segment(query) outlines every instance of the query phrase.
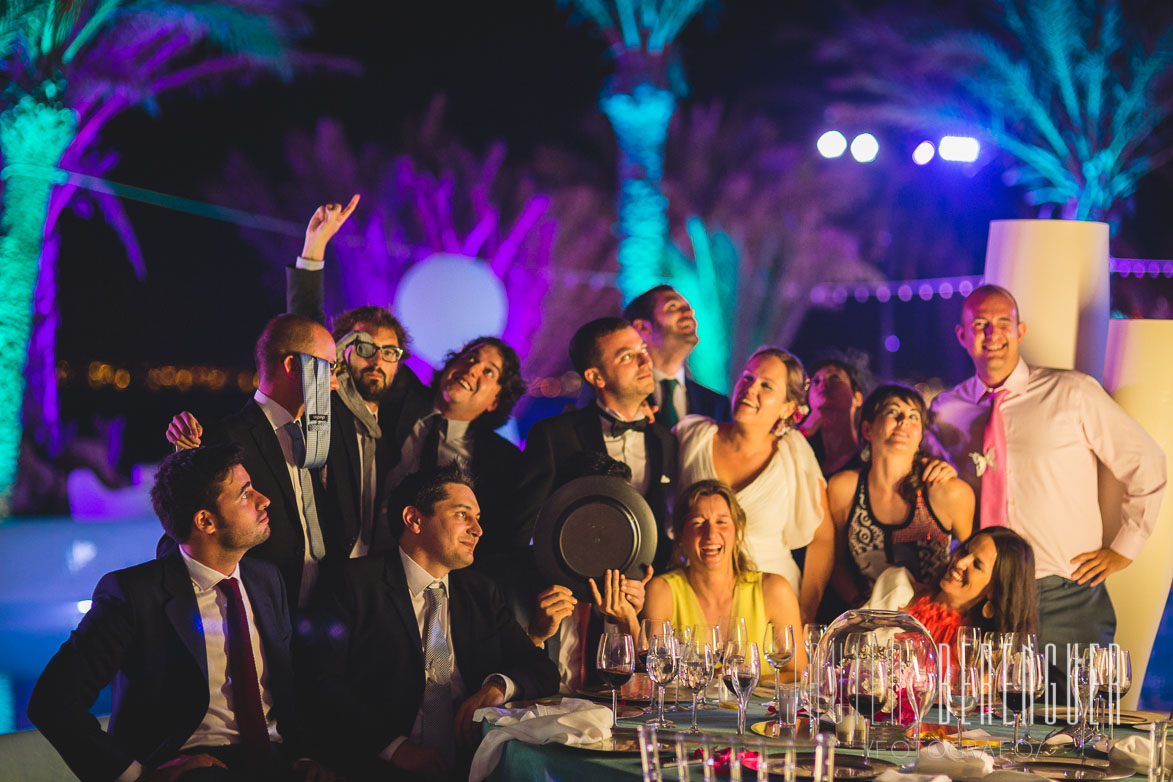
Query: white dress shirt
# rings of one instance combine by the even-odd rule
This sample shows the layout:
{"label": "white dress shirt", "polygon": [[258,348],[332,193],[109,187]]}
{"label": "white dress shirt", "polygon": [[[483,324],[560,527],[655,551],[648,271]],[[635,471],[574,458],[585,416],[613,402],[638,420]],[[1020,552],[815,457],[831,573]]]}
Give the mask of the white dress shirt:
{"label": "white dress shirt", "polygon": [[[316,582],[318,574],[318,562],[313,558],[307,532],[303,506],[300,475],[300,466],[294,462],[292,444],[284,426],[294,420],[292,416],[285,408],[258,389],[254,395],[254,399],[261,408],[273,429],[281,448],[293,490],[303,538],[303,566],[298,605],[304,607]],[[270,498],[272,502],[278,498]],[[321,523],[321,513],[318,521]]]}
{"label": "white dress shirt", "polygon": [[[630,484],[641,496],[645,494],[649,486],[650,480],[647,467],[645,433],[630,429],[616,437],[611,435],[611,422],[600,415],[600,422],[605,448],[608,456],[629,466],[632,472]],[[626,421],[627,419],[596,400],[598,408],[620,421]]]}
{"label": "white dress shirt", "polygon": [[676,380],[676,384],[673,389],[673,397],[670,401],[676,412],[676,420],[679,421],[689,414],[687,407],[687,391],[685,383],[686,376],[683,365],[674,375],[669,375],[653,366],[653,375],[655,383],[653,394],[656,405],[661,408],[665,407],[665,402],[662,397],[662,381],[668,379]]}
{"label": "white dress shirt", "polygon": [[[421,640],[421,647],[424,651],[427,604],[425,592],[428,586],[435,582],[441,583],[448,598],[444,604],[440,620],[448,647],[451,664],[451,685],[453,702],[459,703],[467,697],[452,645],[450,617],[447,607],[451,598],[448,574],[438,579],[417,563],[400,547],[398,551],[402,563]],[[399,736],[380,752],[380,758],[389,762],[401,743],[407,740],[417,743],[421,741],[423,712],[417,713],[410,736]],[[491,674],[482,685],[495,676],[505,682],[505,700],[510,701],[516,689],[512,680],[501,674]]]}
{"label": "white dress shirt", "polygon": [[[1106,543],[1098,501],[1097,458],[1125,485],[1121,528],[1109,545],[1112,550],[1134,560],[1154,528],[1167,478],[1165,455],[1151,437],[1113,401],[1096,380],[1078,371],[1031,367],[1021,360],[1002,386],[1007,392],[1002,405],[1006,442],[1007,524],[1034,547],[1037,578],[1054,575],[1069,578],[1077,567],[1070,560],[1079,554],[1100,549]],[[991,403],[981,400],[987,389],[976,375],[933,399],[934,435],[979,499],[974,507],[980,509],[981,482],[970,454],[981,453]]]}
{"label": "white dress shirt", "polygon": [[[437,466],[443,467],[455,463],[466,471],[470,469],[474,446],[470,428],[471,421],[447,419],[447,432],[440,438],[437,455]],[[418,470],[422,448],[436,415],[440,415],[439,410],[433,408],[432,412],[417,421],[403,444],[399,462],[390,474],[386,485],[390,488],[398,486],[406,476]]]}

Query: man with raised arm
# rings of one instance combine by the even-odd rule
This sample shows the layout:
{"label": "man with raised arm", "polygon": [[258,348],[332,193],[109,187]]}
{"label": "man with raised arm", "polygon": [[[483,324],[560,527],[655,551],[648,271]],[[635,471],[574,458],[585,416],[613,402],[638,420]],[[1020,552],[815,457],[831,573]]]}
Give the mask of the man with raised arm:
{"label": "man with raised arm", "polygon": [[[977,495],[976,514],[980,527],[1005,524],[1030,542],[1035,552],[1041,644],[1056,643],[1061,666],[1068,644],[1111,643],[1115,630],[1115,613],[1103,582],[1111,574],[1127,566],[1137,556],[1154,527],[1166,483],[1166,457],[1150,436],[1114,402],[1095,379],[1076,371],[1028,366],[1018,353],[1027,330],[1011,292],[996,285],[982,285],[966,298],[955,336],[974,362],[975,376],[936,397],[932,405],[935,436]],[[1106,545],[1097,492],[1097,459],[1125,484],[1121,530]]]}

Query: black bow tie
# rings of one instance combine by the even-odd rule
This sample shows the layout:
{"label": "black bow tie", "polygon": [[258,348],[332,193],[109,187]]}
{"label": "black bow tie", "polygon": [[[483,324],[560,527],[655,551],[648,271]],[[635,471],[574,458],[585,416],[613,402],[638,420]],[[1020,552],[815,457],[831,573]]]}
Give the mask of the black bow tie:
{"label": "black bow tie", "polygon": [[610,435],[613,437],[619,437],[629,430],[644,432],[647,428],[649,422],[646,417],[633,421],[622,421],[616,418],[612,415],[600,409],[600,414],[604,420],[610,423]]}

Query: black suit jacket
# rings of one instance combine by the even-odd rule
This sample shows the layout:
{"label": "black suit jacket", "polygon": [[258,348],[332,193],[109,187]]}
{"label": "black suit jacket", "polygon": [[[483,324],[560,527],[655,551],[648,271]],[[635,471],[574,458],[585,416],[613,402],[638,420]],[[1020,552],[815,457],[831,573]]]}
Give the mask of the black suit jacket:
{"label": "black suit jacket", "polygon": [[685,382],[687,409],[688,414],[698,414],[706,416],[720,422],[727,422],[731,420],[731,403],[728,397],[696,382],[690,377],[686,377]]}
{"label": "black suit jacket", "polygon": [[[495,432],[473,422],[468,431],[473,438],[470,470],[476,484],[475,494],[481,509],[482,538],[476,549],[477,569],[498,564],[503,558],[528,546],[528,537],[519,543],[516,523],[512,514],[522,462],[522,452],[518,447]],[[420,419],[431,413],[435,405],[435,394],[423,385],[409,393],[396,413],[391,447],[395,463],[399,461],[403,445]],[[398,519],[390,519],[389,524],[394,527]]]}
{"label": "black suit jacket", "polygon": [[[306,642],[312,657],[323,720],[328,726],[330,745],[363,767],[398,736],[409,736],[422,701],[425,682],[422,642],[398,548],[381,554],[348,561],[342,569],[332,597],[321,606]],[[478,690],[486,677],[498,673],[509,677],[517,685],[516,699],[528,699],[553,694],[560,684],[557,669],[544,652],[533,645],[506,606],[494,582],[479,573],[466,569],[449,573],[451,641],[460,675],[469,696]]]}
{"label": "black suit jacket", "polygon": [[[32,693],[27,714],[81,780],[113,780],[136,760],[149,769],[176,756],[206,715],[209,703],[207,657],[195,595],[187,568],[177,550],[159,559],[107,574],[96,587],[90,611],[45,668]],[[267,562],[243,560],[241,574],[264,651],[278,729],[287,745],[299,744],[303,734],[298,723],[290,649],[291,627],[284,586],[276,569]],[[113,680],[113,709],[108,732],[102,730],[97,719],[88,713],[100,690]]]}
{"label": "black suit jacket", "polygon": [[[519,525],[517,535],[528,543],[541,506],[549,496],[567,480],[565,469],[572,456],[582,451],[606,452],[598,406],[593,403],[585,408],[572,410],[535,422],[527,435],[517,517]],[[644,433],[647,459],[648,487],[644,495],[656,519],[660,534],[655,561],[657,571],[661,570],[670,555],[671,543],[666,534],[668,508],[675,491],[678,472],[677,441],[670,431],[661,425],[653,422]]]}

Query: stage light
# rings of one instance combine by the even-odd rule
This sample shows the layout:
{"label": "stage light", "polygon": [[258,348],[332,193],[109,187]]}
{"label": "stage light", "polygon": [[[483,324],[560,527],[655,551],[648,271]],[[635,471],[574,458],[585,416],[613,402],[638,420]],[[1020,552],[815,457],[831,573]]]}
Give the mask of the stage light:
{"label": "stage light", "polygon": [[980,150],[979,142],[975,138],[956,136],[946,136],[941,138],[938,146],[940,155],[945,160],[956,162],[974,162],[978,157]]}
{"label": "stage light", "polygon": [[856,161],[860,163],[868,163],[874,161],[878,153],[879,149],[878,141],[871,133],[863,133],[856,136],[852,141],[850,147],[851,154]]}
{"label": "stage light", "polygon": [[834,130],[823,133],[816,142],[816,147],[821,155],[826,158],[837,158],[843,155],[847,148],[847,139],[841,132]]}
{"label": "stage light", "polygon": [[913,161],[918,165],[923,166],[932,160],[935,155],[936,151],[934,146],[931,142],[926,140],[920,143],[913,152]]}
{"label": "stage light", "polygon": [[888,335],[884,341],[884,346],[887,351],[891,353],[894,353],[898,351],[901,343],[899,338],[895,335]]}
{"label": "stage light", "polygon": [[92,600],[88,599],[76,601],[76,609],[78,613],[83,615],[89,612],[92,605]]}

